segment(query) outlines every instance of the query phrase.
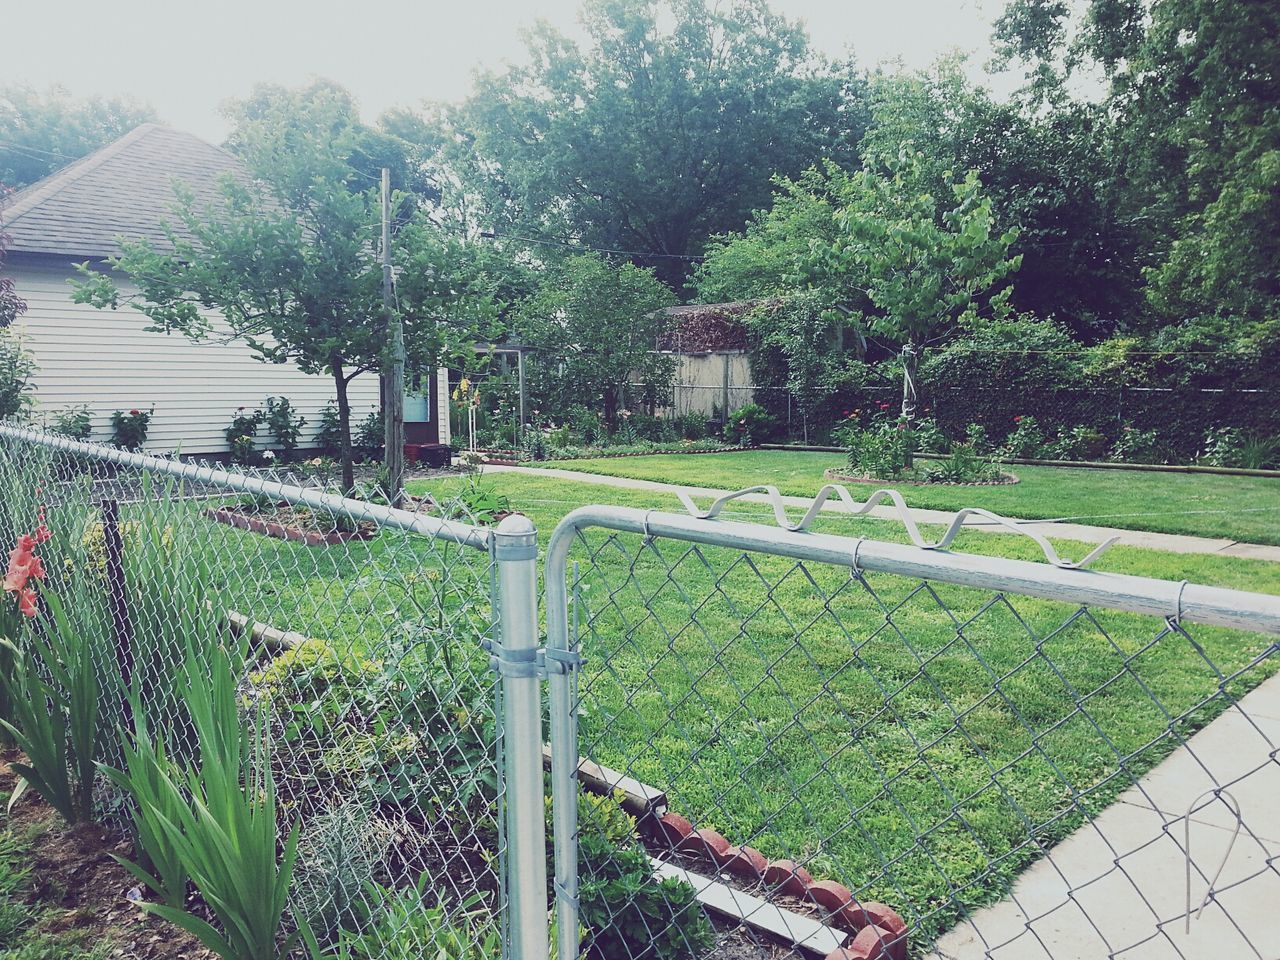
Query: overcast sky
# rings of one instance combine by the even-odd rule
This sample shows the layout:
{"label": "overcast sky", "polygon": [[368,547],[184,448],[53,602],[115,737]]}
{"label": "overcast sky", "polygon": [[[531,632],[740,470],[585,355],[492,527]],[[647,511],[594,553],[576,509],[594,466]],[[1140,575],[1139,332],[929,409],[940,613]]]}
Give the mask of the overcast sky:
{"label": "overcast sky", "polygon": [[[343,0],[115,0],[63,0],[41,3],[21,3],[5,2],[2,82],[21,82],[41,88],[59,82],[76,95],[130,95],[153,104],[164,121],[215,141],[227,132],[217,108],[228,97],[243,97],[258,80],[295,85],[317,76],[331,78],[355,93],[368,120],[390,106],[463,98],[474,68],[521,60],[520,29],[540,17],[576,35],[578,0],[389,0],[367,4]],[[991,26],[1005,0],[773,0],[773,8],[804,20],[817,48],[834,56],[851,49],[864,66],[898,59],[908,68],[926,67],[941,54],[957,49],[972,54],[975,76],[989,56]]]}

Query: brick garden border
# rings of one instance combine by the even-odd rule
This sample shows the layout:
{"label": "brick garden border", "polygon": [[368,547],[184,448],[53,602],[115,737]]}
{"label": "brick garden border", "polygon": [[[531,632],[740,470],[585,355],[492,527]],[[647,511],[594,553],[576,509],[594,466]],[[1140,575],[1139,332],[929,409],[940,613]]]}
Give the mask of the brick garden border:
{"label": "brick garden border", "polygon": [[680,814],[669,811],[649,820],[649,827],[670,849],[704,856],[732,875],[750,883],[762,882],[771,890],[814,903],[826,911],[830,925],[854,933],[852,941],[830,953],[825,960],[906,960],[908,952],[908,927],[899,914],[884,903],[857,900],[848,888],[835,881],[815,880],[804,867],[789,859],[770,861],[756,849],[746,845],[735,846],[714,829],[697,829]]}

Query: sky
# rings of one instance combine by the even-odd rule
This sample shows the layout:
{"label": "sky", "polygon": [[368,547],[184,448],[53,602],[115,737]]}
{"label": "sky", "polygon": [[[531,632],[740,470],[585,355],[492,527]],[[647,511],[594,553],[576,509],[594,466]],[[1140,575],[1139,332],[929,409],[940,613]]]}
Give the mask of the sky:
{"label": "sky", "polygon": [[[41,89],[59,83],[76,96],[130,96],[153,104],[164,122],[217,142],[228,132],[218,108],[228,98],[244,97],[259,80],[297,86],[317,76],[335,80],[356,95],[367,120],[393,106],[413,106],[425,100],[454,101],[467,95],[473,70],[522,60],[521,29],[542,18],[572,36],[580,36],[577,0],[394,0],[362,5],[352,0],[115,0],[61,0],[55,3],[8,3],[3,18],[3,83],[21,82]],[[851,50],[865,67],[898,60],[908,69],[924,68],[941,55],[957,49],[972,55],[975,78],[989,57],[991,26],[1006,0],[773,0],[774,9],[805,22],[816,48],[834,57]]]}

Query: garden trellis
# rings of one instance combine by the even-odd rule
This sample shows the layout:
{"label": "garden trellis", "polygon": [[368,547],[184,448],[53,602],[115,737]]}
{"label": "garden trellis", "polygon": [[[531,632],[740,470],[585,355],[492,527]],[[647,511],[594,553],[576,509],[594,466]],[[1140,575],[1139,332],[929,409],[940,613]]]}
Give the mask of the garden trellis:
{"label": "garden trellis", "polygon": [[[933,531],[882,525],[874,538],[848,533],[861,504],[831,489],[827,509],[789,515],[778,499],[773,523],[732,520],[735,499],[681,513],[589,505],[570,512],[545,544],[545,644],[539,637],[536,530],[518,514],[495,525],[474,522],[460,502],[423,500],[402,511],[342,496],[291,470],[243,471],[78,443],[16,425],[0,427],[0,538],[28,543],[45,564],[37,617],[16,621],[22,654],[36,656],[53,603],[72,609],[101,688],[99,760],[117,770],[131,766],[120,727],[164,732],[170,760],[193,765],[205,746],[183,687],[216,690],[217,664],[234,662],[234,706],[247,730],[245,793],[253,803],[270,783],[282,851],[297,824],[296,864],[279,933],[311,929],[325,957],[418,957],[444,929],[460,935],[459,956],[520,958],[838,957],[1198,956],[1206,930],[1231,956],[1274,956],[1274,923],[1249,905],[1280,882],[1275,859],[1276,709],[1256,699],[1275,689],[1280,598],[1222,588],[1093,571],[1100,555],[1028,538],[1020,560],[953,552]],[[133,807],[115,777],[91,777],[91,817],[127,830]],[[46,704],[58,714],[57,677],[43,676]]]}

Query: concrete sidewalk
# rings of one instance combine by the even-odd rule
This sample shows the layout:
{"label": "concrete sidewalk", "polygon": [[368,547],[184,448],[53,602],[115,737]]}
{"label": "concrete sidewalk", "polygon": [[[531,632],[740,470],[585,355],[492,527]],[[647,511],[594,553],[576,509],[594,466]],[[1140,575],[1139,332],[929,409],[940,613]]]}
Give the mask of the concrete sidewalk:
{"label": "concrete sidewalk", "polygon": [[[1187,742],[1087,825],[1080,828],[1019,877],[1009,898],[979,912],[938,940],[930,960],[1082,960],[1118,956],[1126,960],[1280,958],[1280,698],[1280,678],[1271,678]],[[1238,802],[1243,827],[1232,847],[1235,818],[1221,797],[1202,800],[1190,819],[1192,921],[1187,932],[1186,812],[1203,792],[1222,787]],[[1221,863],[1214,893],[1198,920],[1194,917]]]}
{"label": "concrete sidewalk", "polygon": [[[1116,536],[1122,545],[1187,554],[1212,554],[1280,562],[1280,546],[1241,543],[1228,539],[1139,531],[1046,520],[1028,520],[1010,517],[1021,525],[1033,526],[1046,537],[1096,544]],[[622,489],[649,491],[668,494],[684,492],[703,505],[730,491],[551,468],[489,465],[483,468],[486,473],[512,472],[599,485]],[[921,524],[949,524],[955,514],[948,511],[912,508],[912,516]],[[986,532],[1012,534],[1010,529],[973,517],[964,526]],[[873,509],[868,516],[895,521],[898,513],[891,507],[882,505]],[[787,496],[782,499],[789,507],[806,508],[812,498]],[[838,502],[830,501],[823,508],[824,512],[841,513],[842,507]],[[763,494],[743,496],[743,501],[764,503],[769,501]],[[910,501],[910,489],[903,494]]]}

